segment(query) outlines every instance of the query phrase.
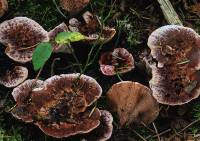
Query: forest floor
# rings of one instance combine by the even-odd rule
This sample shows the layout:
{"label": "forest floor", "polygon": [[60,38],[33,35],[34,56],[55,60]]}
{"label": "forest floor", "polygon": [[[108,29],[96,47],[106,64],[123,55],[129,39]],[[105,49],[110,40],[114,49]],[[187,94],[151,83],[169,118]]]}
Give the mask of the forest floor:
{"label": "forest floor", "polygon": [[[103,95],[98,102],[98,108],[110,110],[106,100],[106,93],[112,85],[120,81],[117,76],[108,77],[103,75],[99,70],[98,59],[101,53],[117,47],[122,47],[127,49],[134,56],[136,68],[128,73],[121,75],[122,80],[126,80],[139,82],[147,86],[150,79],[151,78],[145,69],[141,59],[141,55],[145,50],[149,50],[147,44],[147,40],[150,33],[159,27],[168,24],[164,17],[159,4],[156,0],[92,0],[90,4],[84,9],[84,11],[88,10],[102,19],[104,25],[108,25],[115,28],[117,32],[116,36],[112,40],[112,41],[104,45],[98,56],[86,71],[85,74],[91,76],[97,80],[103,89]],[[160,115],[154,122],[160,137],[164,141],[171,138],[171,141],[191,141],[200,140],[200,118],[200,98],[182,106],[170,106],[160,105]],[[12,89],[8,89],[0,85],[0,141],[71,141],[80,140],[76,138],[57,139],[47,136],[35,126],[31,124],[27,124],[14,118],[8,111],[15,103],[11,95]],[[9,6],[9,11],[0,20],[1,22],[7,19],[10,19],[17,16],[25,16],[31,18],[39,23],[48,31],[49,31],[62,22],[67,22],[71,17],[66,12],[62,11],[65,15],[65,17],[59,12],[53,0],[8,0]],[[147,126],[135,125],[128,127],[119,128],[116,120],[114,123],[114,131],[111,140],[116,141],[138,141],[142,140],[151,141],[157,141],[158,139],[153,124]],[[62,74],[80,72],[72,56],[67,54],[56,54],[51,57],[46,64],[39,78],[44,80],[50,77],[53,68],[54,74]],[[197,4],[197,0],[171,0],[172,4],[184,25],[192,28],[200,34],[200,12],[196,12],[191,9],[191,6]],[[81,64],[85,64],[87,58],[91,48],[91,45],[76,43],[73,46],[77,57]],[[32,64],[26,64],[30,71],[29,78],[33,78],[38,74],[32,70]],[[56,58],[60,58],[60,61],[56,61],[52,69],[52,63]],[[80,17],[83,12],[82,12],[74,17]],[[2,53],[4,49],[0,48],[0,53]],[[99,50],[97,46],[95,50]]]}

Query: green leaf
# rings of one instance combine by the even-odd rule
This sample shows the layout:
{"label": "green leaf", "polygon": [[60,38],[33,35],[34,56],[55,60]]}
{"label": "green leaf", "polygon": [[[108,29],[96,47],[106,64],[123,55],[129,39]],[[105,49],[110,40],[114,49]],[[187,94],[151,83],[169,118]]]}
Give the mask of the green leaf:
{"label": "green leaf", "polygon": [[58,34],[57,35],[55,39],[56,43],[61,44],[69,44],[71,42],[75,42],[80,41],[85,39],[85,36],[78,32],[62,32]]}
{"label": "green leaf", "polygon": [[35,71],[39,70],[42,66],[43,67],[46,62],[50,57],[53,51],[53,48],[51,44],[49,43],[41,43],[38,45],[37,46],[33,53],[32,61],[34,68]]}

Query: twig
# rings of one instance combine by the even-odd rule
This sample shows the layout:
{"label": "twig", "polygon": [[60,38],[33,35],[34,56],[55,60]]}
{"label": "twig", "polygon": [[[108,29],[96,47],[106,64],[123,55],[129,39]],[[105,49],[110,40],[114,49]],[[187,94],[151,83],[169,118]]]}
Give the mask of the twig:
{"label": "twig", "polygon": [[155,133],[155,131],[147,126],[144,122],[141,122],[142,125],[150,131],[150,132]]}
{"label": "twig", "polygon": [[21,51],[34,48],[40,43],[36,43],[36,44],[31,46],[18,49],[17,50],[17,51]]}
{"label": "twig", "polygon": [[60,61],[62,59],[58,58],[55,58],[52,63],[51,66],[51,76],[55,75],[54,74],[54,69],[55,63],[56,61]]}
{"label": "twig", "polygon": [[53,2],[56,7],[56,8],[61,15],[66,19],[68,18],[62,13],[62,12],[58,6],[56,2],[56,0],[53,0]]}
{"label": "twig", "polygon": [[122,79],[119,72],[116,72],[116,74],[119,80],[122,81],[124,80]]}
{"label": "twig", "polygon": [[[178,132],[176,133],[179,134],[180,134],[191,126],[200,121],[200,117],[199,119],[197,119],[192,122],[186,126],[181,130]],[[176,136],[178,135],[174,134],[169,138],[169,141]]]}
{"label": "twig", "polygon": [[152,123],[156,133],[158,138],[158,141],[161,141],[160,136],[159,136],[157,128],[154,122]]}
{"label": "twig", "polygon": [[161,136],[171,131],[171,129],[168,129],[158,134],[151,136],[146,137],[146,141],[147,140],[150,138],[154,138],[158,136],[158,135]]}
{"label": "twig", "polygon": [[134,130],[131,130],[144,141],[147,141],[144,137]]}
{"label": "twig", "polygon": [[165,17],[165,18],[169,24],[174,24],[183,25],[182,21],[180,20],[178,15],[174,9],[170,1],[168,0],[157,0],[159,3],[163,13]]}

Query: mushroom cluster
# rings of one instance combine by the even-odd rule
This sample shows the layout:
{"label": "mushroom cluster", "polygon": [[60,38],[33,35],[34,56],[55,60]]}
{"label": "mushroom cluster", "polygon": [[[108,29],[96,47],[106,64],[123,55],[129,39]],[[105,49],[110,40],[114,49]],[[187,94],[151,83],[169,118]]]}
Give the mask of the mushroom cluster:
{"label": "mushroom cluster", "polygon": [[197,98],[200,94],[200,76],[199,78],[200,60],[199,56],[200,54],[200,37],[193,29],[181,26],[175,25],[168,25],[160,28],[154,31],[150,36],[148,40],[148,45],[151,50],[151,54],[153,62],[148,63],[152,70],[152,78],[150,82],[150,86],[153,92],[153,95],[158,102],[163,104],[174,105],[181,105],[189,102],[193,99]]}
{"label": "mushroom cluster", "polygon": [[84,22],[80,22],[78,19],[74,18],[70,19],[69,22],[69,27],[70,31],[76,32],[80,32],[81,33],[87,37],[86,40],[90,43],[94,43],[92,42],[98,41],[100,43],[106,43],[112,39],[116,33],[116,30],[114,28],[106,27],[108,26],[104,27],[104,26],[102,27],[100,22],[97,17],[88,11],[84,13],[82,17]]}
{"label": "mushroom cluster", "polygon": [[152,91],[147,87],[139,83],[130,81],[123,81],[118,83],[117,83],[112,86],[107,93],[107,95],[112,111],[117,113],[119,119],[120,126],[129,125],[133,123],[140,124],[148,124],[155,120],[159,114],[159,105],[156,101],[152,96]]}
{"label": "mushroom cluster", "polygon": [[101,96],[102,89],[98,83],[94,79],[90,77],[85,75],[75,74],[62,74],[64,75],[54,76],[50,78],[45,81],[37,80],[28,80],[23,83],[14,89],[12,93],[17,105],[12,111],[13,116],[26,122],[32,122],[36,125],[46,134],[57,138],[68,137],[74,135],[80,134],[84,134],[89,133],[84,137],[90,139],[96,131],[102,131],[98,138],[104,138],[106,134],[106,138],[110,138],[112,131],[112,116],[106,111],[101,111],[97,108],[91,108],[92,104]]}
{"label": "mushroom cluster", "polygon": [[4,21],[4,22],[0,24],[0,42],[6,46],[6,48],[5,53],[12,59],[17,62],[24,63],[31,61],[33,52],[37,44],[41,42],[45,42],[49,41],[48,32],[43,29],[38,23],[28,18],[24,17],[17,17],[15,18],[10,20]]}
{"label": "mushroom cluster", "polygon": [[134,63],[134,59],[131,53],[130,53],[124,48],[117,48],[110,52],[106,52],[102,54],[99,61],[100,67],[101,72],[105,75],[111,76],[116,74],[119,73],[125,73],[130,71],[135,68]]}

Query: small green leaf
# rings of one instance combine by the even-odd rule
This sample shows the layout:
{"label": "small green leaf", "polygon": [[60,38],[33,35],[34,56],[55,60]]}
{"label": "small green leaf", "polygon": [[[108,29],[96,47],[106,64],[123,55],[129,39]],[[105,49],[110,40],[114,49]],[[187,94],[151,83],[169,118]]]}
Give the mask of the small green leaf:
{"label": "small green leaf", "polygon": [[57,35],[55,39],[56,43],[61,44],[69,44],[71,42],[75,42],[80,41],[85,39],[85,36],[78,32],[62,32],[58,34]]}
{"label": "small green leaf", "polygon": [[39,70],[42,66],[43,67],[47,60],[50,58],[51,54],[53,51],[52,45],[49,43],[41,43],[38,45],[37,46],[33,53],[32,61],[34,68],[35,71]]}

